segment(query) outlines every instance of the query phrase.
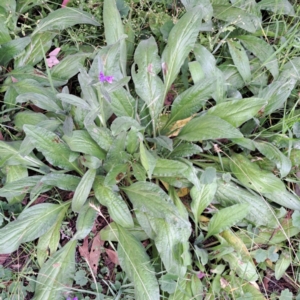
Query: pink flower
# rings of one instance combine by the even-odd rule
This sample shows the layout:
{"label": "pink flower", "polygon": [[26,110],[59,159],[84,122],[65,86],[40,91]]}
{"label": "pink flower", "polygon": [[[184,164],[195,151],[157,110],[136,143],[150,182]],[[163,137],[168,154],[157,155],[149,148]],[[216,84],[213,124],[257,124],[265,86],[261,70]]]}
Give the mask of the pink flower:
{"label": "pink flower", "polygon": [[60,48],[57,48],[55,49],[51,52],[49,54],[49,58],[46,59],[48,67],[51,68],[59,63],[59,61],[56,56],[57,56],[60,50]]}
{"label": "pink flower", "polygon": [[63,0],[61,7],[64,8],[62,7],[66,7],[67,3],[71,0]]}
{"label": "pink flower", "polygon": [[114,76],[105,76],[103,72],[100,72],[99,77],[99,81],[101,82],[105,82],[105,81],[109,83],[112,83],[114,78],[112,77]]}

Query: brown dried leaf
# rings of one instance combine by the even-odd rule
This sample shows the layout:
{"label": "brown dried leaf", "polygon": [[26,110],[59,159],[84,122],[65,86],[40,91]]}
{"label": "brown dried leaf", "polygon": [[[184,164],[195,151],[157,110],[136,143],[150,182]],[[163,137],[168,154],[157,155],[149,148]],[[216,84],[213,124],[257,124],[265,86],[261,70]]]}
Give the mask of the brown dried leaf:
{"label": "brown dried leaf", "polygon": [[78,247],[80,255],[88,262],[89,262],[89,257],[90,255],[88,247],[88,237],[85,237],[84,242],[83,240],[83,245]]}
{"label": "brown dried leaf", "polygon": [[105,249],[105,251],[112,263],[116,264],[114,265],[119,265],[119,262],[117,252],[114,251],[110,249]]}
{"label": "brown dried leaf", "polygon": [[98,234],[96,234],[93,240],[93,241],[90,253],[89,262],[89,263],[94,274],[97,274],[97,270],[100,256],[102,251],[102,248],[104,244],[104,240],[103,242],[100,238],[99,232]]}
{"label": "brown dried leaf", "polygon": [[11,254],[0,254],[0,265],[3,265],[10,255]]}

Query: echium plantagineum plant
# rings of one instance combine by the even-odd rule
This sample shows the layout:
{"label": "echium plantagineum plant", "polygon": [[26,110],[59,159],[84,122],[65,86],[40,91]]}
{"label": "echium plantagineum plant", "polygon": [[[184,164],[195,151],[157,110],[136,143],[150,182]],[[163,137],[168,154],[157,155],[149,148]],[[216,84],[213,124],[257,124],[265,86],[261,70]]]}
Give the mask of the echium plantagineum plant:
{"label": "echium plantagineum plant", "polygon": [[[17,84],[17,102],[33,101],[35,105],[47,111],[49,115],[25,111],[18,113],[15,118],[16,125],[25,131],[23,143],[1,143],[1,158],[5,157],[8,168],[19,175],[17,179],[7,182],[0,192],[11,203],[22,201],[26,193],[30,193],[30,205],[40,193],[56,188],[74,192],[73,199],[59,204],[45,203],[26,207],[17,219],[0,229],[0,253],[11,253],[23,243],[37,239],[37,260],[41,267],[37,279],[34,299],[60,299],[71,290],[75,268],[75,252],[78,241],[88,236],[100,211],[97,207],[106,206],[113,222],[100,232],[101,238],[117,243],[119,263],[135,287],[135,299],[177,299],[187,294],[190,299],[205,292],[200,279],[206,278],[207,250],[201,248],[202,241],[212,236],[219,238],[225,250],[222,259],[228,262],[238,277],[247,283],[258,280],[258,275],[251,257],[247,251],[241,254],[232,242],[228,228],[240,221],[272,228],[278,226],[273,208],[263,200],[263,196],[288,207],[299,209],[299,200],[286,191],[282,181],[269,171],[261,170],[243,155],[230,152],[230,158],[223,157],[223,164],[217,164],[222,152],[218,145],[221,139],[231,140],[233,144],[251,150],[257,149],[266,157],[272,147],[271,143],[252,140],[243,136],[239,127],[252,118],[263,108],[270,113],[284,102],[279,96],[268,101],[268,90],[277,88],[284,82],[291,87],[298,80],[290,81],[284,72],[279,75],[276,67],[266,67],[274,77],[275,85],[264,86],[258,91],[251,83],[250,67],[257,68],[257,61],[250,62],[244,48],[251,48],[258,38],[251,39],[246,35],[240,36],[240,41],[228,40],[228,50],[233,60],[218,68],[212,54],[198,42],[199,31],[209,28],[212,16],[221,6],[199,1],[182,1],[187,11],[173,27],[160,57],[154,37],[140,41],[135,51],[131,73],[127,75],[127,39],[115,0],[105,0],[103,14],[107,46],[98,51],[89,70],[81,67],[78,77],[81,89],[81,97],[70,94],[66,86],[58,94],[56,72],[64,72],[61,61],[47,74],[52,75],[50,88],[42,89],[40,85],[29,80],[26,84],[35,88],[32,94],[22,92],[21,83]],[[166,96],[188,58],[191,77],[189,88],[177,95],[169,111],[164,106]],[[69,208],[77,214],[76,233],[70,241],[58,250],[60,226]],[[187,159],[204,151],[198,144],[206,142],[208,148],[213,144],[219,157],[209,166],[196,159]],[[227,99],[227,94],[234,94],[239,87],[247,85],[256,97],[244,99]],[[253,33],[259,26],[260,17],[253,15],[236,25]],[[281,176],[286,176],[291,168],[289,159],[276,148]],[[202,223],[199,217],[213,200],[220,210],[211,218]],[[177,195],[185,188],[189,191],[191,203],[189,211]],[[195,225],[193,236],[196,240],[192,250],[189,242],[192,232],[191,219]],[[221,176],[217,170],[231,172],[237,178],[233,180],[227,175]],[[216,105],[206,110],[207,99],[212,99]],[[33,148],[44,157],[45,164],[33,152]],[[156,257],[149,257],[149,253],[157,253],[160,263],[155,263]],[[230,81],[230,71],[236,75],[237,82]],[[150,240],[147,252],[141,241]],[[28,176],[28,169],[40,175]],[[231,17],[222,15],[221,20],[228,21]],[[159,286],[159,281],[171,283]],[[251,193],[241,186],[253,189]],[[46,261],[48,249],[51,256]],[[237,65],[233,71],[230,64]]]}

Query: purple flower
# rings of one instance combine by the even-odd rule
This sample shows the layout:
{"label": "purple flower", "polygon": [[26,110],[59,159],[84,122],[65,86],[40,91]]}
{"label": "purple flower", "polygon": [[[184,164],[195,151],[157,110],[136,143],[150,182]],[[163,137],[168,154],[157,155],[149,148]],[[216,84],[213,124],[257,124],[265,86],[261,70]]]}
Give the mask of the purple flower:
{"label": "purple flower", "polygon": [[100,72],[99,77],[99,81],[101,82],[105,82],[105,81],[109,83],[112,83],[114,78],[112,77],[114,76],[105,76],[103,72]]}

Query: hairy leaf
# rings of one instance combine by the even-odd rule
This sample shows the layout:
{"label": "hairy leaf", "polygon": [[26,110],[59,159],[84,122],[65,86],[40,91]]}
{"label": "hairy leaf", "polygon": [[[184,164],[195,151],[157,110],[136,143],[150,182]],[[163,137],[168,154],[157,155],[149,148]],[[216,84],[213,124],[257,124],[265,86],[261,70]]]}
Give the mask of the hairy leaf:
{"label": "hairy leaf", "polygon": [[244,155],[240,154],[234,154],[230,162],[230,166],[233,173],[242,184],[247,187],[259,193],[265,194],[268,193],[280,193],[285,191],[285,187],[283,182],[272,173],[265,170],[260,169],[257,165],[248,160]]}
{"label": "hairy leaf", "polygon": [[58,214],[69,203],[61,205],[46,203],[42,203],[44,204],[39,204],[26,209],[22,212],[16,220],[9,223],[4,227],[0,229],[0,254],[10,253],[18,249],[21,243],[32,241],[41,236],[49,230],[57,220]]}
{"label": "hairy leaf", "polygon": [[79,172],[78,166],[76,162],[70,162],[69,159],[70,155],[73,153],[65,143],[60,139],[58,135],[41,127],[36,127],[32,125],[25,125],[24,130],[26,134],[30,139],[33,145],[41,152],[42,152],[45,157],[52,165],[57,166],[66,170],[78,170]]}
{"label": "hairy leaf", "polygon": [[178,135],[178,138],[183,140],[190,141],[197,141],[210,139],[231,138],[239,138],[243,137],[240,131],[227,122],[218,117],[209,115],[205,115],[200,117],[195,118],[187,123],[182,129]]}
{"label": "hairy leaf", "polygon": [[133,282],[135,290],[135,300],[158,300],[160,299],[158,282],[155,276],[154,270],[150,263],[150,259],[141,243],[137,240],[129,233],[125,229],[118,225],[118,234],[119,238],[118,249],[118,256],[121,267],[123,268],[130,279]]}
{"label": "hairy leaf", "polygon": [[217,234],[226,229],[232,226],[238,222],[245,218],[248,213],[249,204],[243,203],[245,204],[238,204],[224,208],[218,211],[211,219],[208,226],[208,233],[207,231],[206,239],[211,236]]}
{"label": "hairy leaf", "polygon": [[89,169],[84,175],[80,181],[75,191],[72,201],[72,210],[75,212],[80,212],[81,209],[88,197],[90,192],[93,185],[96,174],[96,170],[94,169]]}
{"label": "hairy leaf", "polygon": [[43,265],[38,274],[36,282],[35,294],[34,295],[33,300],[43,300],[62,299],[64,294],[69,290],[69,286],[71,286],[73,281],[73,277],[75,272],[75,253],[77,242],[77,240],[71,240],[63,247],[58,251]]}

